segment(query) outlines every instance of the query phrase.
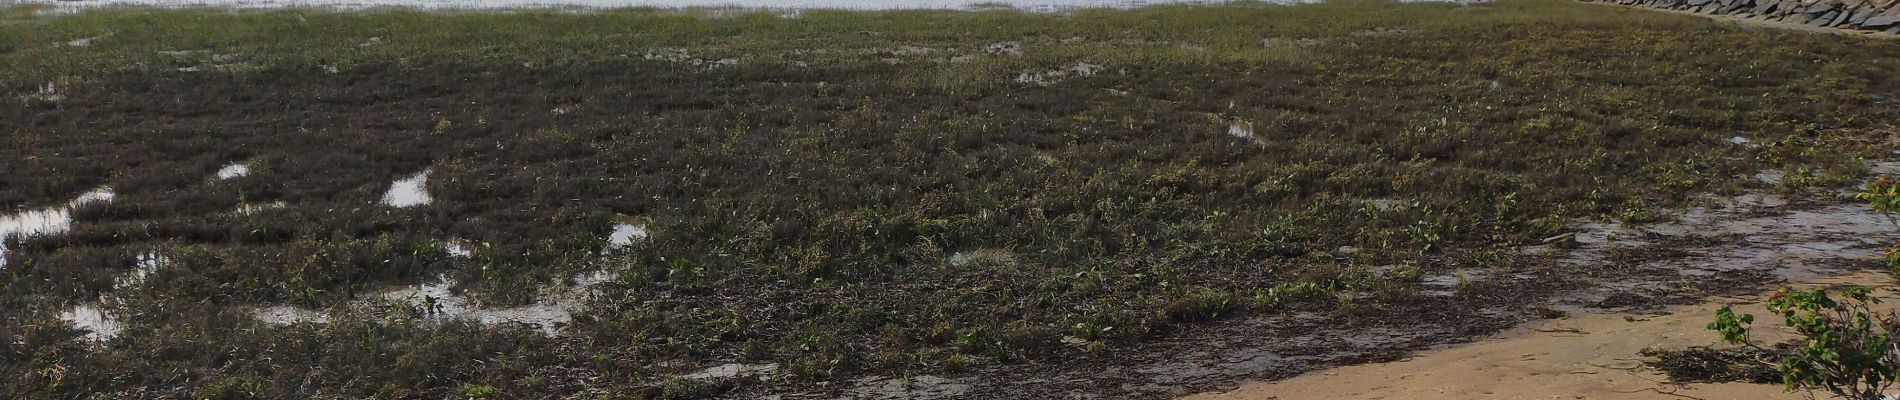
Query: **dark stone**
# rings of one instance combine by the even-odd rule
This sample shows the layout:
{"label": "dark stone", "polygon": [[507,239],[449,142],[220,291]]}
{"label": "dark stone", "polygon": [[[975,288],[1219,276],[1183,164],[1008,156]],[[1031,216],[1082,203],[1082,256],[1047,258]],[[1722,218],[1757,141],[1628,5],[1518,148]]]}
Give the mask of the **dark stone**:
{"label": "dark stone", "polygon": [[1808,24],[1816,26],[1829,26],[1839,15],[1839,13],[1834,11],[1829,11],[1809,21]]}
{"label": "dark stone", "polygon": [[1834,21],[1834,27],[1860,27],[1860,23],[1866,23],[1868,20],[1868,15],[1872,15],[1873,8],[1865,8],[1861,8],[1847,9],[1847,17],[1838,21]]}
{"label": "dark stone", "polygon": [[1900,16],[1886,15],[1871,17],[1858,26],[1862,29],[1877,30],[1896,26],[1900,26]]}
{"label": "dark stone", "polygon": [[1884,29],[1889,27],[1900,26],[1900,5],[1893,5],[1881,12],[1870,16],[1858,25],[1861,29],[1876,30]]}
{"label": "dark stone", "polygon": [[1825,2],[1815,2],[1806,4],[1796,9],[1798,13],[1807,14],[1812,17],[1816,17],[1840,7],[1840,3],[1836,1],[1827,1]]}
{"label": "dark stone", "polygon": [[1856,28],[1872,16],[1877,11],[1872,4],[1865,4],[1856,7],[1848,12],[1846,17],[1838,21],[1836,26],[1846,28]]}
{"label": "dark stone", "polygon": [[1772,11],[1779,1],[1777,0],[1759,0],[1756,4],[1751,14],[1760,15],[1764,15]]}

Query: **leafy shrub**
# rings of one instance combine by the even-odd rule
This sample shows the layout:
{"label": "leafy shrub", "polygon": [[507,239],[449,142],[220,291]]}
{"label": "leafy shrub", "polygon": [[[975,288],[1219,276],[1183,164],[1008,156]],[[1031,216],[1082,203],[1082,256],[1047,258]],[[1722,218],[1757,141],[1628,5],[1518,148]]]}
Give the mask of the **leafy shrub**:
{"label": "leafy shrub", "polygon": [[1871,207],[1876,211],[1889,216],[1896,211],[1900,211],[1900,182],[1896,182],[1888,177],[1882,177],[1864,187],[1863,192],[1857,195],[1857,198],[1868,201]]}
{"label": "leafy shrub", "polygon": [[[1840,290],[1838,300],[1825,289],[1797,290],[1783,288],[1770,295],[1769,310],[1785,317],[1787,325],[1806,338],[1788,355],[1783,357],[1776,369],[1789,389],[1824,390],[1838,397],[1859,400],[1878,400],[1900,373],[1900,353],[1893,348],[1895,332],[1900,332],[1900,318],[1890,311],[1883,315],[1871,308],[1880,301],[1872,295],[1872,289],[1863,286]],[[1717,320],[1708,327],[1721,333],[1723,341],[1763,349],[1749,340],[1747,325],[1753,322],[1752,315],[1737,315],[1727,306],[1717,312]]]}
{"label": "leafy shrub", "polygon": [[[1796,290],[1783,287],[1770,295],[1768,309],[1782,316],[1788,326],[1805,338],[1788,354],[1782,357],[1776,368],[1789,389],[1823,390],[1838,397],[1859,400],[1878,400],[1900,375],[1900,349],[1896,348],[1895,334],[1900,331],[1900,316],[1891,311],[1876,311],[1873,306],[1881,302],[1868,287],[1851,287],[1831,295],[1827,289]],[[1719,332],[1723,341],[1767,351],[1750,340],[1748,327],[1753,321],[1753,315],[1738,315],[1729,307],[1722,307],[1708,328]],[[1883,177],[1866,186],[1858,198],[1869,201],[1873,209],[1889,216],[1900,203],[1900,190],[1891,179]],[[1888,252],[1887,260],[1891,271],[1900,276],[1900,245]]]}

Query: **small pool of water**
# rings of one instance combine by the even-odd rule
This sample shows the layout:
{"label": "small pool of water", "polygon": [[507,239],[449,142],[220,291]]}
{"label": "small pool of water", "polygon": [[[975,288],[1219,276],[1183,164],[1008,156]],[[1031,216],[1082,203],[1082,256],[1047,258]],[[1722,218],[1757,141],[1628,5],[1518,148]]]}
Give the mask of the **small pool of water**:
{"label": "small pool of water", "polygon": [[383,198],[383,204],[399,208],[408,208],[430,204],[433,200],[428,193],[426,185],[430,170],[424,170],[410,177],[396,181],[391,186]]}
{"label": "small pool of water", "polygon": [[1254,135],[1253,124],[1245,121],[1236,120],[1231,122],[1227,131],[1228,135],[1238,138],[1249,139],[1253,139]]}
{"label": "small pool of water", "polygon": [[216,176],[220,180],[227,180],[246,176],[250,173],[250,169],[248,165],[240,163],[233,163],[225,166],[218,171]]}
{"label": "small pool of water", "polygon": [[86,336],[89,340],[97,342],[108,340],[116,336],[121,330],[122,326],[117,320],[95,305],[89,304],[83,304],[72,308],[60,314],[59,318],[87,331]]}
{"label": "small pool of water", "polygon": [[66,204],[60,206],[22,211],[14,214],[0,215],[0,268],[5,268],[7,251],[6,242],[10,239],[23,239],[41,236],[60,234],[70,230],[73,222],[72,212],[75,208],[89,204],[109,202],[117,197],[111,188],[101,188],[81,194]]}
{"label": "small pool of water", "polygon": [[609,247],[623,247],[631,244],[636,240],[644,239],[648,237],[648,233],[645,225],[623,224],[619,224],[614,226],[609,238]]}

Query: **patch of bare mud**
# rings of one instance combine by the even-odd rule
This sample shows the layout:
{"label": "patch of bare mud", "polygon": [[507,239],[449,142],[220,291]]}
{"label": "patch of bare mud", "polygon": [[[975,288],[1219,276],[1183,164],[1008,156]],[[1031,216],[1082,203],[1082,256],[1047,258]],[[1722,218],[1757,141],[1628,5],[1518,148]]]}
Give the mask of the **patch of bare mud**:
{"label": "patch of bare mud", "polygon": [[[1803,394],[1786,392],[1778,385],[1743,383],[1670,384],[1662,373],[1644,366],[1642,350],[1652,348],[1678,348],[1715,344],[1719,338],[1705,327],[1718,308],[1734,304],[1739,312],[1771,316],[1758,301],[1766,296],[1758,294],[1688,306],[1671,307],[1662,315],[1615,313],[1585,314],[1521,326],[1469,345],[1425,352],[1397,362],[1343,367],[1275,382],[1248,383],[1233,391],[1188,396],[1195,400],[1250,399],[1611,399],[1802,399]],[[1851,285],[1892,285],[1892,279],[1881,272],[1863,272],[1815,280],[1802,286]],[[1757,338],[1772,342],[1793,337],[1777,318],[1759,318],[1756,327]]]}
{"label": "patch of bare mud", "polygon": [[[1844,200],[1839,204],[1795,204],[1775,194],[1752,192],[1733,197],[1704,199],[1703,205],[1684,210],[1672,221],[1649,224],[1587,222],[1545,244],[1523,248],[1523,253],[1555,256],[1549,271],[1516,272],[1464,270],[1422,277],[1421,285],[1440,288],[1475,280],[1490,281],[1491,288],[1538,284],[1540,280],[1562,279],[1566,288],[1518,310],[1491,308],[1493,315],[1510,319],[1537,319],[1536,309],[1561,310],[1572,317],[1521,326],[1473,345],[1431,351],[1399,362],[1344,367],[1272,383],[1253,383],[1229,393],[1193,397],[1213,399],[1402,399],[1539,398],[1693,398],[1771,399],[1798,398],[1772,385],[1732,384],[1686,386],[1661,383],[1660,374],[1642,369],[1639,351],[1650,346],[1714,345],[1718,339],[1703,328],[1722,302],[1693,305],[1713,296],[1740,296],[1752,302],[1768,284],[1799,285],[1886,282],[1881,274],[1864,272],[1877,267],[1886,245],[1900,239],[1900,227],[1863,204]],[[1223,367],[1225,354],[1247,354],[1238,349],[1203,358],[1190,353],[1179,361],[1244,376],[1247,369]],[[1296,360],[1284,368],[1250,376],[1267,379],[1289,377],[1327,363]],[[1326,333],[1389,339],[1403,336],[1374,328]],[[1442,346],[1446,337],[1427,336],[1413,343],[1413,348]],[[1291,354],[1282,345],[1259,346],[1282,360]],[[1875,173],[1888,173],[1899,164],[1886,162],[1874,165]],[[1378,347],[1348,339],[1336,348]],[[1439,325],[1429,323],[1402,331],[1414,335]],[[1426,290],[1427,296],[1450,296],[1450,290]]]}
{"label": "patch of bare mud", "polygon": [[903,399],[926,400],[963,398],[971,387],[970,383],[948,378],[930,375],[919,375],[906,377],[888,378],[872,376],[857,380],[856,385],[846,391],[840,399],[859,400],[896,400]]}
{"label": "patch of bare mud", "polygon": [[1750,193],[1731,198],[1711,199],[1708,205],[1686,209],[1676,221],[1636,226],[1613,223],[1588,223],[1574,236],[1579,248],[1566,252],[1559,260],[1560,265],[1570,266],[1589,287],[1555,301],[1550,307],[1571,312],[1622,311],[1633,305],[1680,304],[1711,294],[1730,294],[1722,286],[1740,282],[1755,285],[1788,282],[1804,282],[1869,266],[1895,238],[1899,227],[1865,205],[1852,202],[1794,209],[1781,196],[1765,193]]}

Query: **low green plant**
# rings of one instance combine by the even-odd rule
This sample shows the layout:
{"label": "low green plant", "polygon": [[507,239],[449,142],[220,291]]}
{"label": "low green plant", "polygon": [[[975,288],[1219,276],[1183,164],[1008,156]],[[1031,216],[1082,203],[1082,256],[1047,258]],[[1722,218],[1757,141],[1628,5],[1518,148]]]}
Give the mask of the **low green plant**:
{"label": "low green plant", "polygon": [[497,398],[498,394],[498,390],[491,386],[485,385],[465,384],[462,385],[463,397],[472,400]]}
{"label": "low green plant", "polygon": [[[1874,308],[1880,301],[1869,287],[1849,287],[1832,294],[1826,289],[1797,290],[1784,287],[1769,295],[1768,309],[1784,318],[1787,325],[1804,338],[1790,353],[1784,355],[1776,367],[1788,389],[1823,390],[1837,397],[1859,400],[1878,400],[1900,375],[1900,349],[1895,348],[1896,332],[1900,332],[1900,317],[1890,310],[1882,312]],[[1743,345],[1758,350],[1768,350],[1751,340],[1749,326],[1755,321],[1753,315],[1737,314],[1729,307],[1722,307],[1708,328],[1718,332],[1724,342]],[[1900,192],[1892,180],[1883,177],[1866,186],[1857,197],[1869,201],[1872,208],[1883,215],[1891,215],[1900,199]],[[1900,245],[1888,251],[1887,261],[1892,272],[1900,276]]]}
{"label": "low green plant", "polygon": [[1857,194],[1857,198],[1867,201],[1874,210],[1889,217],[1896,211],[1900,211],[1900,182],[1896,182],[1888,177],[1881,177],[1864,187],[1862,193]]}
{"label": "low green plant", "polygon": [[[1784,355],[1776,367],[1788,389],[1823,390],[1838,397],[1859,400],[1877,400],[1900,374],[1900,352],[1893,348],[1896,331],[1900,331],[1900,318],[1890,311],[1882,313],[1872,308],[1880,302],[1866,286],[1840,290],[1837,298],[1824,289],[1800,290],[1783,288],[1770,295],[1769,310],[1784,317],[1787,325],[1804,338],[1790,354]],[[1708,328],[1719,332],[1723,341],[1762,350],[1767,349],[1751,341],[1749,328],[1754,316],[1745,314],[1737,315],[1730,307],[1723,307]]]}
{"label": "low green plant", "polygon": [[[1893,213],[1900,210],[1900,183],[1886,177],[1881,177],[1863,188],[1862,193],[1858,194],[1857,198],[1867,201],[1874,210],[1889,218],[1891,223]],[[1886,252],[1886,259],[1890,273],[1900,277],[1900,243],[1897,243]]]}

